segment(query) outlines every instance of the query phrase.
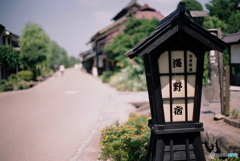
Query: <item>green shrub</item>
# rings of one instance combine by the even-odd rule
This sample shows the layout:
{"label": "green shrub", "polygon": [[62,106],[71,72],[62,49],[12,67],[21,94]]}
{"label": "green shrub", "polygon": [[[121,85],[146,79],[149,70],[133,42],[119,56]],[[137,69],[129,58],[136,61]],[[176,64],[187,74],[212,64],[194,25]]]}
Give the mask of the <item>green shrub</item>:
{"label": "green shrub", "polygon": [[110,71],[107,71],[103,72],[103,73],[101,77],[102,77],[102,82],[105,83],[109,83],[109,82],[111,78],[112,75],[113,77],[114,73],[115,72]]}
{"label": "green shrub", "polygon": [[34,76],[32,71],[30,70],[25,70],[18,72],[18,76],[23,80],[28,81],[33,80],[33,78]]}
{"label": "green shrub", "polygon": [[27,83],[27,82],[21,79],[14,74],[10,75],[6,80],[2,80],[0,83],[0,92],[7,91],[26,89],[30,87]]}
{"label": "green shrub", "polygon": [[238,117],[239,113],[240,112],[235,109],[231,111],[231,116],[236,119]]}
{"label": "green shrub", "polygon": [[112,76],[110,82],[109,82],[111,86],[115,87],[117,90],[124,91],[126,90],[131,91],[145,91],[147,90],[147,86],[146,82],[145,75],[144,73],[140,72],[137,65],[134,66],[136,67],[133,67],[129,66],[125,68],[120,72]]}
{"label": "green shrub", "polygon": [[30,86],[26,81],[22,81],[20,82],[19,82],[17,87],[18,87],[19,90],[27,89],[31,87]]}
{"label": "green shrub", "polygon": [[147,127],[148,122],[148,118],[144,115],[140,115],[131,113],[129,117],[129,120],[122,125],[121,125],[117,122],[110,126],[105,128],[102,133],[101,142],[101,155],[98,160],[103,160],[105,161],[109,159],[115,161],[145,161],[147,156],[147,151],[149,143],[150,134],[150,130],[148,126]]}
{"label": "green shrub", "polygon": [[5,79],[4,84],[1,85],[1,91],[12,91],[14,88],[14,84],[11,82],[6,80]]}

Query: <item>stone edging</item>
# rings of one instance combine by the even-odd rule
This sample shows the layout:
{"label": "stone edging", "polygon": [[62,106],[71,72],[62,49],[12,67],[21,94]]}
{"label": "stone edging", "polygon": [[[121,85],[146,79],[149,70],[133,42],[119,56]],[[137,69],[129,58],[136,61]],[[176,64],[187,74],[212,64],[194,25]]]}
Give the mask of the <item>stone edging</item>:
{"label": "stone edging", "polygon": [[233,119],[229,117],[224,117],[224,122],[226,122],[228,124],[237,128],[240,128],[240,119]]}

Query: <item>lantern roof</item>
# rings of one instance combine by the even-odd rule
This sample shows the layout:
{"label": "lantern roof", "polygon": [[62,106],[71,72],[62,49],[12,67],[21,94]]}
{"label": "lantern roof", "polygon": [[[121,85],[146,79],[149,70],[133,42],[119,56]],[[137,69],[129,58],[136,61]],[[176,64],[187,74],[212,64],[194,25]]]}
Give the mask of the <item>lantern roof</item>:
{"label": "lantern roof", "polygon": [[227,48],[229,47],[229,45],[200,26],[191,20],[191,17],[184,13],[187,13],[185,5],[185,2],[180,2],[176,10],[174,11],[169,15],[160,21],[159,20],[159,25],[154,32],[147,37],[139,43],[126,53],[125,54],[125,55],[131,57],[129,58],[133,58],[136,56],[142,56],[149,53],[150,52],[162,44],[175,35],[179,33],[180,33],[186,37],[184,38],[189,38],[192,40],[196,41],[196,43],[202,44],[201,47],[204,51],[215,50],[222,52]]}

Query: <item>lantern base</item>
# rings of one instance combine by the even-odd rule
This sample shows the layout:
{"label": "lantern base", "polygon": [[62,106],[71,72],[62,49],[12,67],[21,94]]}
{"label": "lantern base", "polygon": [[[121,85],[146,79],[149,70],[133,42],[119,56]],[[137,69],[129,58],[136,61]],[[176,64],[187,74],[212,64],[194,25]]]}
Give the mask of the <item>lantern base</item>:
{"label": "lantern base", "polygon": [[203,149],[202,144],[200,133],[200,132],[183,133],[167,134],[154,134],[152,131],[151,134],[150,143],[149,148],[147,161],[161,161],[184,160],[188,161],[192,160],[199,161],[206,161]]}
{"label": "lantern base", "polygon": [[203,124],[204,123],[198,122],[188,122],[180,123],[182,122],[167,124],[160,125],[152,122],[154,121],[150,120],[148,125],[155,134],[167,134],[182,133],[197,132],[204,131]]}

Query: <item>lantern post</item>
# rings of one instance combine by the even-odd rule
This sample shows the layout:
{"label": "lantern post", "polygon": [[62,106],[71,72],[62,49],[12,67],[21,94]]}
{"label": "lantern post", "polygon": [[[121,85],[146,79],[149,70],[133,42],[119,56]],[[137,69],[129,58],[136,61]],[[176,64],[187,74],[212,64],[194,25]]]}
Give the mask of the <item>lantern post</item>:
{"label": "lantern post", "polygon": [[202,84],[204,57],[205,52],[212,50],[224,51],[228,46],[227,44],[194,22],[187,16],[184,2],[180,2],[176,10],[159,22],[158,28],[150,35],[125,54],[130,58],[143,55],[147,83],[151,114],[152,118],[148,121],[151,132],[150,144],[148,154],[148,161],[177,160],[192,160],[203,161],[205,160],[200,133],[203,129],[203,124],[199,122],[201,101]]}

